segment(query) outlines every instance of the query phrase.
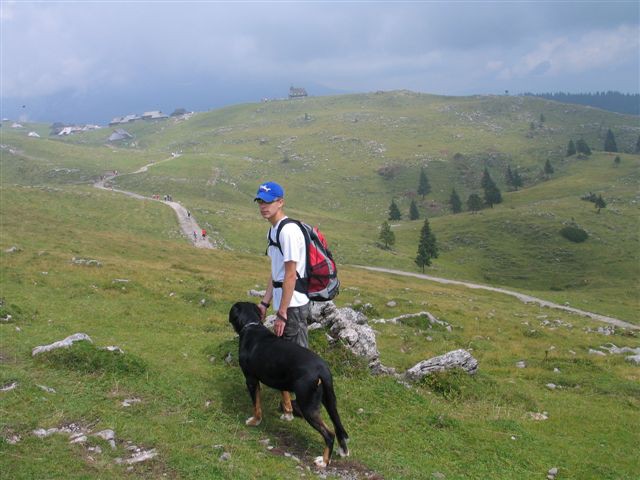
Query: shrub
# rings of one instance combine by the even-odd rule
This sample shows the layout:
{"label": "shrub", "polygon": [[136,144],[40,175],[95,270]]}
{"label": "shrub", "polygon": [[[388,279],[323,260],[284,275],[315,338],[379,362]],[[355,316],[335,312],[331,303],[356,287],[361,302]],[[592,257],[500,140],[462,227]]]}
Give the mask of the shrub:
{"label": "shrub", "polygon": [[77,342],[68,348],[57,349],[39,356],[39,360],[54,367],[64,368],[84,373],[106,373],[129,374],[141,374],[145,372],[147,367],[143,360],[133,355],[110,351],[98,348],[91,343],[86,341]]}
{"label": "shrub", "polygon": [[580,227],[571,225],[563,227],[560,231],[560,234],[565,238],[573,242],[578,243],[584,242],[588,237],[588,233]]}

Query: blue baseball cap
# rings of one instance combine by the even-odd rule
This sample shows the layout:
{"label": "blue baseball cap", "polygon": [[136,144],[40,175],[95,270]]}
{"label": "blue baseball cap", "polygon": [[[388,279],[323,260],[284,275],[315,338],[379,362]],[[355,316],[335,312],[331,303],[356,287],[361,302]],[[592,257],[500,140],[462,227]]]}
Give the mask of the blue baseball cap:
{"label": "blue baseball cap", "polygon": [[272,202],[280,198],[284,198],[284,189],[278,184],[274,182],[265,182],[260,185],[256,194],[254,201],[257,201],[258,199],[262,200],[266,202]]}

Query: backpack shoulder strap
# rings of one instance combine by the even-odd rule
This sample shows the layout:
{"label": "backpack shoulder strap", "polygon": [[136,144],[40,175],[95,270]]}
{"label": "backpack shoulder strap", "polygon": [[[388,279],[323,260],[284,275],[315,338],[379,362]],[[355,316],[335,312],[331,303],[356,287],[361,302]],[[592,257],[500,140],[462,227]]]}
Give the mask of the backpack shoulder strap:
{"label": "backpack shoulder strap", "polygon": [[267,233],[268,241],[267,249],[265,254],[268,254],[268,249],[271,245],[277,247],[282,254],[282,247],[280,241],[280,235],[283,228],[286,224],[293,223],[299,224],[299,222],[293,219],[287,217],[280,222],[276,231],[276,237],[274,241],[270,235],[271,229],[269,229]]}

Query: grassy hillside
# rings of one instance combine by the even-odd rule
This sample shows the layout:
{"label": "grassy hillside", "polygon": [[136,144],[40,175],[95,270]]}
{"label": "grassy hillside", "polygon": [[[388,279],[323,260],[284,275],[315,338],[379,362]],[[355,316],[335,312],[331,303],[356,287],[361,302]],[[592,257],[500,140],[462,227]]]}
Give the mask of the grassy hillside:
{"label": "grassy hillside", "polygon": [[[243,425],[252,410],[237,361],[237,342],[226,318],[231,304],[252,288],[264,288],[265,260],[250,252],[197,250],[179,238],[172,211],[157,202],[144,202],[83,186],[3,186],[0,192],[0,277],[2,281],[2,317],[11,314],[11,321],[0,323],[0,387],[19,382],[15,389],[0,393],[0,477],[15,479],[48,478],[146,478],[209,479],[317,477],[308,467],[321,449],[320,436],[301,420],[283,424],[278,418],[276,391],[264,391],[265,421],[256,430]],[[312,332],[311,343],[332,365],[341,414],[351,438],[351,458],[335,460],[333,474],[349,478],[430,479],[437,471],[449,478],[542,478],[551,467],[558,467],[563,479],[632,479],[638,474],[636,447],[640,438],[631,426],[640,423],[640,372],[620,355],[594,356],[587,351],[611,341],[618,346],[638,346],[637,334],[622,331],[607,337],[587,331],[600,325],[581,318],[521,303],[509,297],[376,274],[346,267],[340,272],[345,287],[337,304],[372,303],[371,316],[386,318],[426,309],[452,325],[454,330],[428,329],[421,321],[375,326],[383,364],[403,370],[422,360],[457,348],[470,349],[481,365],[477,376],[444,375],[408,390],[390,377],[372,377],[362,364],[339,347],[328,346],[323,331]],[[88,333],[97,348],[117,344],[126,354],[114,361],[88,346],[78,347],[60,354],[32,358],[31,349],[77,332]],[[72,424],[96,430],[113,429],[116,435],[115,451],[103,440],[90,439],[88,445],[101,445],[102,453],[92,452],[59,433],[40,440],[30,432]],[[128,458],[130,445],[159,452],[154,460],[129,466],[116,464],[116,458]],[[100,261],[101,267],[73,264],[73,257]],[[534,421],[530,414],[546,412],[549,420]],[[133,398],[141,400],[126,408],[121,402]],[[7,441],[17,434],[22,439],[14,445]],[[528,368],[515,368],[519,360],[525,360]],[[394,309],[385,305],[390,299],[398,303]],[[219,460],[223,452],[230,453],[230,460]],[[55,393],[42,391],[39,385],[55,389]],[[232,363],[223,361],[231,351]]]}
{"label": "grassy hillside", "polygon": [[[622,152],[633,152],[640,130],[637,118],[529,97],[438,97],[402,91],[241,105],[195,115],[189,119],[150,123],[138,122],[125,127],[136,138],[120,146],[104,145],[111,128],[58,139],[26,139],[26,133],[3,127],[3,182],[20,184],[83,183],[109,170],[120,170],[117,187],[147,195],[168,193],[188,207],[199,221],[231,250],[256,255],[263,253],[265,224],[258,218],[252,199],[258,182],[275,178],[286,186],[288,213],[320,225],[330,239],[336,256],[342,264],[367,264],[412,270],[421,222],[402,221],[393,226],[397,242],[392,252],[377,248],[378,230],[394,197],[407,218],[410,200],[417,200],[422,217],[428,216],[442,252],[428,273],[512,288],[636,323],[640,258],[637,192],[640,165],[639,156],[621,152],[621,164],[616,168],[611,155],[600,152],[607,129],[611,128]],[[480,177],[486,167],[503,192],[504,203],[480,213],[451,215],[447,202],[453,187],[465,202],[470,193],[481,193]],[[583,137],[595,152],[589,159],[565,158],[567,142]],[[560,228],[573,221],[591,234],[584,244],[573,244],[559,235]],[[507,165],[525,178],[525,189],[511,193],[503,180]],[[424,200],[415,194],[420,169],[424,167],[433,190]],[[597,215],[592,203],[579,200],[587,192],[602,194],[609,206]],[[554,165],[555,173],[546,179],[540,172],[547,159]],[[145,173],[126,175],[151,162],[158,162]]]}

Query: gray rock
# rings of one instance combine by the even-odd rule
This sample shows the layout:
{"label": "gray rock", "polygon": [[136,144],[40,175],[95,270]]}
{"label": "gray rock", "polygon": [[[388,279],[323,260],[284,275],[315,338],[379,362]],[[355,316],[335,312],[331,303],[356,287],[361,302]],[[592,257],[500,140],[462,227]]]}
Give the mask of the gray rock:
{"label": "gray rock", "polygon": [[640,365],[640,354],[638,355],[634,355],[625,357],[625,360],[628,362],[638,365]]}
{"label": "gray rock", "polygon": [[478,362],[470,353],[463,349],[460,349],[420,362],[405,372],[405,377],[410,381],[418,381],[424,377],[433,373],[459,368],[470,374],[475,374],[478,367]]}
{"label": "gray rock", "polygon": [[18,387],[19,383],[17,381],[13,381],[0,387],[0,392],[7,392],[13,390]]}
{"label": "gray rock", "polygon": [[266,290],[256,290],[252,289],[247,292],[248,296],[253,297],[263,298],[266,293]]}
{"label": "gray rock", "polygon": [[557,387],[556,385],[552,383],[548,383],[547,385],[546,383],[546,387],[551,390],[555,390]]}
{"label": "gray rock", "polygon": [[601,351],[592,349],[590,348],[588,352],[589,354],[601,356],[606,356],[606,353]]}
{"label": "gray rock", "polygon": [[149,450],[143,450],[133,455],[129,458],[124,460],[120,458],[116,459],[116,463],[120,464],[124,464],[131,465],[147,461],[157,456],[157,452],[156,449],[151,449]]}
{"label": "gray rock", "polygon": [[42,353],[61,348],[68,348],[74,343],[78,341],[87,341],[92,342],[91,338],[87,335],[83,333],[77,333],[67,337],[64,340],[58,341],[48,345],[39,346],[35,347],[32,351],[32,357]]}
{"label": "gray rock", "polygon": [[395,301],[391,300],[392,301],[387,302],[386,306],[392,308],[397,306],[397,303]]}
{"label": "gray rock", "polygon": [[22,251],[21,247],[13,246],[9,248],[5,250],[4,249],[5,253],[17,253]]}
{"label": "gray rock", "polygon": [[515,364],[517,368],[526,368],[526,366],[527,366],[525,361],[519,361]]}

